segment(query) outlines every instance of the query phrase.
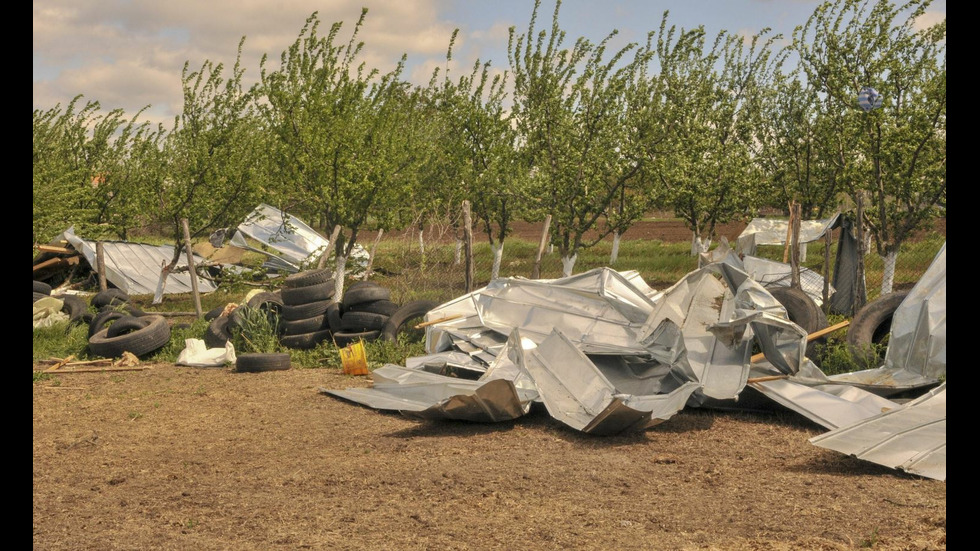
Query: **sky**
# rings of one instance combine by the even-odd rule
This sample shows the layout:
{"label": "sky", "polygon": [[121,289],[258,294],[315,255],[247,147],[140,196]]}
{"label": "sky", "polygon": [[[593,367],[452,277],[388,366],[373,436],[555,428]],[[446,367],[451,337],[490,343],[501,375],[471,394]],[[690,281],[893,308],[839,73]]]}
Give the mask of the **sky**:
{"label": "sky", "polygon": [[[518,33],[526,33],[534,4],[529,0],[33,0],[33,110],[45,110],[66,105],[79,94],[86,101],[98,101],[103,111],[119,108],[131,115],[146,107],[142,118],[169,126],[182,105],[181,76],[185,63],[194,71],[208,61],[233,66],[240,42],[244,36],[241,61],[247,82],[258,80],[261,56],[267,55],[274,69],[282,52],[295,41],[307,19],[316,12],[323,33],[335,22],[343,23],[339,36],[346,42],[364,7],[369,10],[359,37],[365,44],[360,60],[384,72],[392,69],[403,54],[407,56],[406,78],[415,84],[426,84],[436,66],[446,67],[446,52],[454,29],[459,29],[450,71],[458,77],[478,59],[501,71],[507,70],[508,29],[513,26]],[[790,38],[795,27],[804,23],[819,3],[814,0],[564,0],[559,10],[559,25],[566,33],[568,46],[581,36],[597,42],[617,30],[611,50],[632,42],[643,42],[648,32],[658,29],[665,10],[670,23],[684,29],[703,25],[710,36],[723,31],[750,36],[764,29]],[[555,0],[542,0],[536,28],[550,28]],[[945,19],[945,0],[932,3],[923,23],[933,23]]]}

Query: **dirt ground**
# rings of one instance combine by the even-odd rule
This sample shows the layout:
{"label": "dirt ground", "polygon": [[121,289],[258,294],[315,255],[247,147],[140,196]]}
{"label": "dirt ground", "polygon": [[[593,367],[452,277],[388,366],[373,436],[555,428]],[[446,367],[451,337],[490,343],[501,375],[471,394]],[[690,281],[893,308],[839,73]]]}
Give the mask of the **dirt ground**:
{"label": "dirt ground", "polygon": [[730,550],[875,548],[909,550],[946,548],[946,484],[902,473],[816,447],[807,441],[824,430],[789,412],[752,413],[689,409],[647,432],[598,438],[574,432],[540,411],[509,423],[418,422],[393,413],[382,413],[321,393],[319,389],[368,385],[365,377],[350,377],[329,369],[295,369],[258,374],[165,365],[141,371],[60,375],[33,383],[33,548],[83,550],[192,549],[196,550],[347,549],[708,549]]}

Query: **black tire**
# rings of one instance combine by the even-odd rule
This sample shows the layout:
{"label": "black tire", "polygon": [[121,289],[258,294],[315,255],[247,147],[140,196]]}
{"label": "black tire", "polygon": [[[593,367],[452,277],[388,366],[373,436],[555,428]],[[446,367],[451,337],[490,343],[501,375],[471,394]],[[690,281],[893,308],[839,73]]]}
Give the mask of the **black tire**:
{"label": "black tire", "polygon": [[390,290],[375,284],[364,282],[366,283],[355,287],[353,286],[346,292],[343,298],[343,305],[345,312],[357,304],[382,300],[390,300]]}
{"label": "black tire", "polygon": [[287,276],[284,280],[283,284],[285,288],[293,288],[304,287],[325,282],[331,279],[331,274],[329,270],[325,269],[314,269],[300,272]]}
{"label": "black tire", "polygon": [[132,314],[123,311],[113,310],[104,310],[96,313],[89,325],[88,337],[90,338],[101,331],[106,328],[106,325],[124,317],[128,317]]}
{"label": "black tire", "polygon": [[285,288],[281,289],[281,296],[283,304],[293,306],[305,304],[318,301],[327,300],[333,297],[335,293],[335,285],[333,281],[328,281],[303,287]]}
{"label": "black tire", "polygon": [[284,302],[282,296],[277,292],[262,292],[257,294],[247,301],[247,306],[264,310],[280,315]]}
{"label": "black tire", "polygon": [[50,295],[52,291],[52,287],[48,284],[37,280],[33,280],[33,293],[39,293],[45,295]]}
{"label": "black tire", "polygon": [[95,355],[102,357],[118,357],[127,351],[137,356],[143,356],[159,349],[166,345],[170,338],[170,327],[165,317],[158,315],[146,316],[147,325],[141,329],[112,338],[107,337],[107,329],[102,329],[89,339],[89,349]]}
{"label": "black tire", "polygon": [[342,330],[341,325],[342,318],[341,313],[341,304],[334,302],[329,305],[326,314],[328,325],[332,332],[336,333]]}
{"label": "black tire", "polygon": [[378,340],[381,336],[381,332],[376,330],[375,331],[353,332],[338,332],[333,335],[333,340],[337,347],[342,348],[361,340],[368,342]]}
{"label": "black tire", "polygon": [[136,317],[134,316],[125,316],[118,319],[106,328],[106,336],[109,338],[114,338],[146,327],[150,321],[149,316]]}
{"label": "black tire", "polygon": [[425,300],[418,300],[407,303],[399,308],[388,320],[382,328],[381,333],[382,338],[390,342],[397,342],[400,334],[408,335],[411,341],[421,341],[424,337],[424,329],[415,330],[413,326],[422,321],[426,313],[441,304],[435,301]]}
{"label": "black tire", "polygon": [[320,343],[331,338],[332,334],[330,330],[322,330],[320,331],[296,335],[284,336],[280,339],[280,343],[287,348],[296,349],[313,349]]}
{"label": "black tire", "polygon": [[240,372],[264,372],[269,371],[288,370],[291,366],[289,353],[246,353],[237,356],[235,371]]}
{"label": "black tire", "polygon": [[208,348],[224,348],[227,342],[231,337],[228,325],[230,320],[227,316],[212,319],[205,332],[203,340]]}
{"label": "black tire", "polygon": [[[768,289],[770,293],[782,304],[787,311],[790,320],[798,325],[810,334],[828,327],[828,321],[826,315],[810,296],[800,289],[791,287],[781,286]],[[821,348],[826,342],[826,336],[808,341],[805,354],[816,365],[820,365],[819,353]]]}
{"label": "black tire", "polygon": [[351,312],[366,312],[384,315],[389,317],[395,313],[400,306],[396,303],[389,300],[380,300],[376,301],[366,302],[352,305],[349,310]]}
{"label": "black tire", "polygon": [[63,305],[62,312],[66,313],[69,317],[69,323],[81,323],[85,314],[88,313],[88,306],[83,299],[75,295],[61,295],[55,298],[63,299]]}
{"label": "black tire", "polygon": [[298,321],[320,316],[325,314],[331,302],[326,300],[299,305],[283,305],[281,314],[282,318],[287,321]]}
{"label": "black tire", "polygon": [[129,302],[130,298],[126,293],[119,289],[115,288],[111,288],[99,292],[91,298],[91,305],[97,308],[102,308],[106,306],[115,306],[127,303]]}
{"label": "black tire", "polygon": [[884,354],[887,347],[887,339],[890,333],[893,314],[898,308],[908,295],[908,291],[899,291],[884,295],[862,307],[852,319],[847,331],[847,346],[852,357],[860,366],[869,368],[879,367],[884,359]]}
{"label": "black tire", "polygon": [[223,312],[225,307],[221,306],[213,309],[204,314],[204,319],[208,321],[214,320],[220,316]]}
{"label": "black tire", "polygon": [[347,332],[380,331],[389,318],[389,316],[367,312],[358,312],[350,311],[343,314],[341,321],[341,331]]}
{"label": "black tire", "polygon": [[289,336],[315,332],[329,328],[326,315],[322,315],[304,320],[288,321],[282,321],[282,335]]}

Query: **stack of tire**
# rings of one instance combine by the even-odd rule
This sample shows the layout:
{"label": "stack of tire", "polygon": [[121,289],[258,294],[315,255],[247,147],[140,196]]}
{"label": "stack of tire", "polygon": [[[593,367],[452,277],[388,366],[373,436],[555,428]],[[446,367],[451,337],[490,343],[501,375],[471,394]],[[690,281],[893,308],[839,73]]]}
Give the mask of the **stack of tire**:
{"label": "stack of tire", "polygon": [[331,339],[333,333],[328,318],[328,311],[333,302],[335,291],[335,285],[329,271],[325,269],[312,269],[293,274],[285,278],[281,292],[282,302],[280,329],[281,333],[280,342],[285,347],[295,349],[313,349],[321,342]]}
{"label": "stack of tire", "polygon": [[328,314],[334,333],[333,338],[339,348],[361,340],[368,342],[379,339],[383,328],[393,314],[398,310],[399,306],[391,300],[390,290],[373,282],[363,281],[353,283],[346,292],[342,302],[332,307]]}
{"label": "stack of tire", "polygon": [[91,305],[99,310],[95,315],[89,325],[89,350],[94,355],[102,357],[121,357],[125,351],[138,356],[144,356],[162,348],[169,342],[171,333],[169,322],[162,315],[148,315],[129,303],[129,295],[118,289],[107,289],[96,294],[91,301]]}

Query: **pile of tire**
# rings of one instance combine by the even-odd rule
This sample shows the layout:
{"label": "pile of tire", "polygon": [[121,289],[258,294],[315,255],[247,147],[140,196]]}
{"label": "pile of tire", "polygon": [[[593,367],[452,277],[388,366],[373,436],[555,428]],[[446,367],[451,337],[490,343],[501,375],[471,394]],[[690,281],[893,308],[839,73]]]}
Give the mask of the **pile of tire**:
{"label": "pile of tire", "polygon": [[390,290],[374,282],[363,281],[353,283],[346,292],[341,303],[337,303],[327,312],[333,332],[334,341],[339,348],[361,340],[368,342],[378,340],[381,336],[382,329],[392,315],[398,310],[399,306],[391,300]]}
{"label": "pile of tire", "polygon": [[94,355],[102,357],[119,357],[128,352],[139,357],[144,356],[162,348],[169,342],[171,334],[170,325],[162,315],[148,315],[129,303],[129,295],[118,289],[108,289],[94,295],[90,304],[98,310],[89,325],[89,350]]}
{"label": "pile of tire", "polygon": [[231,306],[227,305],[213,309],[205,314],[204,318],[210,322],[205,332],[203,340],[208,348],[224,348],[227,342],[231,340],[233,331],[242,326],[242,321],[248,309],[254,309],[262,311],[273,321],[278,325],[283,306],[281,295],[277,292],[264,291],[256,294],[248,299],[245,304]]}
{"label": "pile of tire", "polygon": [[281,292],[282,302],[280,328],[281,332],[280,343],[287,348],[298,349],[313,349],[321,342],[331,339],[333,332],[327,315],[335,297],[335,285],[330,272],[325,269],[312,269],[293,274],[285,278]]}
{"label": "pile of tire", "polygon": [[61,311],[68,315],[70,325],[85,323],[90,323],[93,317],[85,300],[76,295],[66,294],[52,295],[52,287],[46,283],[38,280],[33,280],[33,302],[37,302],[40,299],[50,296],[62,300],[63,304]]}

